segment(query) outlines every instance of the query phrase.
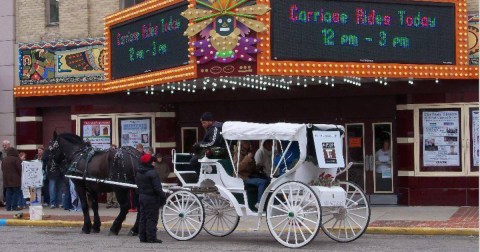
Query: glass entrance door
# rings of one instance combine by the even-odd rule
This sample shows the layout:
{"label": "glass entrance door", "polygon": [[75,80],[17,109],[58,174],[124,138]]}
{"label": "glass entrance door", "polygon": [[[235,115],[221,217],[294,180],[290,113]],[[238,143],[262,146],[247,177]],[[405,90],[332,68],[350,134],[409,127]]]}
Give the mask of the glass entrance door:
{"label": "glass entrance door", "polygon": [[363,189],[365,189],[365,160],[364,127],[364,123],[360,123],[356,124],[346,124],[346,160],[347,164],[353,162],[352,166],[347,172],[347,180],[355,183]]}
{"label": "glass entrance door", "polygon": [[358,185],[364,190],[372,204],[397,204],[397,198],[394,188],[394,173],[392,143],[392,122],[364,122],[362,123],[352,123],[346,124],[346,135],[345,139],[346,153],[346,163],[352,162],[353,164],[346,174],[346,178],[338,178],[348,180]]}
{"label": "glass entrance door", "polygon": [[373,166],[374,176],[373,174],[374,193],[393,193],[393,175],[392,154],[392,150],[391,123],[374,123],[372,128],[373,132],[373,159],[374,161]]}

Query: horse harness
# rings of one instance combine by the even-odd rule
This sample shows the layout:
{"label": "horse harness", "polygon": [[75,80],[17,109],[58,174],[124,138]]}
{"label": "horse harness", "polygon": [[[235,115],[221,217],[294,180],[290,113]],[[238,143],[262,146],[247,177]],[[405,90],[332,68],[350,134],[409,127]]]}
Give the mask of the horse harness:
{"label": "horse harness", "polygon": [[[70,175],[77,174],[82,175],[84,180],[86,179],[88,171],[88,165],[97,151],[92,147],[86,147],[84,148],[79,150],[74,153],[74,157],[73,160],[74,160],[69,167],[67,171],[67,174],[72,174]],[[85,166],[83,170],[78,169],[77,167],[79,163],[82,159],[85,161]]]}

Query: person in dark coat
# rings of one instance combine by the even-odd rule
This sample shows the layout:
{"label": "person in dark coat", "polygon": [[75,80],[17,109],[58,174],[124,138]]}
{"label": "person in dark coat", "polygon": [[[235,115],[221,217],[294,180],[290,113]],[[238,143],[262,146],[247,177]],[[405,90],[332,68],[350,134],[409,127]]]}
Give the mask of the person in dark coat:
{"label": "person in dark coat", "polygon": [[165,203],[165,195],[163,191],[160,179],[157,172],[154,168],[154,163],[157,159],[149,154],[143,154],[140,159],[140,165],[137,171],[135,180],[138,187],[140,208],[139,233],[140,242],[157,243],[162,243],[162,241],[157,238],[157,227],[159,215],[159,210]]}
{"label": "person in dark coat", "polygon": [[[202,149],[216,147],[220,147],[225,148],[225,143],[223,138],[221,134],[223,123],[214,120],[213,114],[210,112],[206,112],[201,115],[200,121],[202,125],[206,132],[203,139],[199,142],[194,145],[194,152],[198,152]],[[190,161],[191,166],[194,167],[198,175],[200,172],[200,164],[197,159],[203,158],[197,153],[195,154]]]}
{"label": "person in dark coat", "polygon": [[50,205],[50,209],[61,207],[63,200],[62,195],[63,181],[64,175],[61,170],[60,166],[54,166],[52,160],[47,156],[49,155],[44,155],[42,160],[45,165],[46,163],[46,176],[49,182],[48,182]]}
{"label": "person in dark coat", "polygon": [[6,157],[3,158],[1,166],[3,174],[3,184],[6,190],[6,210],[8,211],[19,210],[18,207],[19,198],[21,197],[21,184],[22,162],[16,149],[12,147],[6,148]]}

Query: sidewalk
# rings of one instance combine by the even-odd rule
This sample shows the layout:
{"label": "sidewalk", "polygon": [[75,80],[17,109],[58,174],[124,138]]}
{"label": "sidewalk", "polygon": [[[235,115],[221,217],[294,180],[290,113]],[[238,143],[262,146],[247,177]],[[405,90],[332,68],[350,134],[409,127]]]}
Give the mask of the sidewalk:
{"label": "sidewalk", "polygon": [[[395,206],[372,206],[370,224],[366,233],[377,234],[408,234],[431,235],[479,235],[479,207],[473,207],[430,206],[420,207]],[[42,221],[31,221],[27,218],[21,219],[15,219],[13,215],[19,212],[7,212],[4,208],[0,208],[0,226],[4,225],[11,226],[68,226],[81,227],[83,224],[83,216],[81,212],[71,212],[60,209],[43,208],[44,215]],[[103,229],[109,227],[119,212],[118,208],[107,209],[104,204],[100,204],[100,213]],[[239,231],[249,231],[256,227],[257,219],[252,217],[243,217],[237,229]],[[125,231],[135,223],[136,213],[129,213],[123,227]],[[260,227],[260,231],[268,231],[268,228],[263,219]],[[28,209],[21,211],[28,217]],[[160,222],[158,228],[163,229]]]}

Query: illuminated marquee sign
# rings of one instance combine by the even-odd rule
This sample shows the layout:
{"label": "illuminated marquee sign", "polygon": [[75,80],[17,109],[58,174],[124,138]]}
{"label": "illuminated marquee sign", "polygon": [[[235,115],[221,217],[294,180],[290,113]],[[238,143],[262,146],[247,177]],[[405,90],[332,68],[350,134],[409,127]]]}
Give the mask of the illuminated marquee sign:
{"label": "illuminated marquee sign", "polygon": [[453,3],[402,2],[389,2],[337,1],[313,0],[282,0],[280,1],[271,1],[272,37],[272,60],[301,60],[343,62],[402,63],[425,64],[438,64],[455,65],[455,17],[455,7]]}
{"label": "illuminated marquee sign", "polygon": [[111,30],[111,45],[112,79],[120,78],[184,65],[188,64],[188,39],[183,35],[188,25],[188,21],[179,14],[187,9],[187,3],[185,2],[162,10],[146,16],[114,26]]}

